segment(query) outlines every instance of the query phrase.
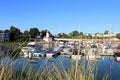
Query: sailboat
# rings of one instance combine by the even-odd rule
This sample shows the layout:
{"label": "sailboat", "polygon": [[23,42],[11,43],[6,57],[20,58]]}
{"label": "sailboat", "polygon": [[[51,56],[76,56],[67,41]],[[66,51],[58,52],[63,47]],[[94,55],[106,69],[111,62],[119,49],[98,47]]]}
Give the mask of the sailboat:
{"label": "sailboat", "polygon": [[[81,54],[80,45],[81,47],[80,43],[80,39],[78,45],[75,45],[79,47],[77,49],[73,48],[73,54],[71,55],[71,59],[76,60],[80,60],[82,56]],[[80,37],[80,31],[79,33],[79,39]],[[75,50],[75,54],[74,52]]]}
{"label": "sailboat", "polygon": [[112,48],[113,44],[112,37],[111,33],[112,33],[111,29],[111,25],[110,24],[110,28],[109,41],[108,46],[106,46],[105,52],[107,52],[103,54],[106,55],[110,55],[110,56],[114,54],[112,53],[114,53]]}
{"label": "sailboat", "polygon": [[76,59],[79,60],[81,59],[80,49],[78,49],[77,55],[73,54],[71,55],[71,59],[76,60]]}

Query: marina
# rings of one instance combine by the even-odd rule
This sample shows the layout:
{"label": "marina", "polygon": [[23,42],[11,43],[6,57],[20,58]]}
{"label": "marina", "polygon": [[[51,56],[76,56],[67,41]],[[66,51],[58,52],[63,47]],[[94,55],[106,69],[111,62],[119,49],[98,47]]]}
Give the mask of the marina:
{"label": "marina", "polygon": [[120,21],[120,0],[62,0],[56,0],[52,1],[48,0],[8,0],[10,1],[0,0],[0,11],[1,9],[0,18],[0,80],[120,80]]}
{"label": "marina", "polygon": [[[28,42],[28,44],[27,45],[20,48],[20,53],[19,51],[18,56],[4,55],[2,56],[3,52],[1,55],[0,61],[1,67],[3,63],[9,67],[11,62],[13,63],[13,70],[17,75],[20,71],[20,70],[24,68],[24,64],[26,66],[25,71],[31,68],[33,69],[31,69],[33,73],[37,72],[37,74],[41,75],[42,72],[47,75],[43,75],[44,76],[48,75],[54,72],[55,72],[55,70],[59,68],[57,73],[52,75],[54,75],[58,80],[57,74],[58,72],[61,76],[62,79],[67,79],[66,76],[70,77],[69,74],[70,75],[74,75],[75,73],[71,71],[74,70],[76,63],[78,67],[78,73],[81,77],[79,78],[78,76],[75,78],[85,80],[89,78],[90,78],[93,80],[101,80],[105,78],[107,75],[107,79],[120,79],[120,77],[118,76],[120,73],[120,68],[119,70],[120,64],[119,55],[117,54],[120,54],[119,51],[119,45],[118,43],[114,43],[113,46],[115,47],[105,48],[103,47],[104,43],[97,42],[99,43],[93,42],[89,42],[91,43],[85,42],[76,42],[76,41],[71,44],[66,44],[70,42],[59,42],[63,44],[62,45],[57,42],[59,41],[57,41],[53,43],[43,43],[45,44],[40,43],[37,46],[40,46],[36,48],[32,48],[36,46],[35,45],[36,44],[32,45],[29,43],[37,43],[35,42]],[[67,75],[62,77],[62,73],[65,72],[66,74]],[[4,49],[2,49],[7,51],[7,48]],[[46,69],[47,71],[49,73],[46,73]],[[52,69],[52,72],[49,70]],[[27,74],[26,72],[23,74]],[[71,79],[74,78],[72,76]],[[95,73],[96,71],[97,73],[97,74]],[[44,78],[42,76],[40,77]],[[113,51],[108,51],[111,50]],[[22,50],[22,55],[21,53]],[[77,61],[78,63],[75,62]],[[59,72],[60,71],[63,71],[61,72]],[[24,51],[23,49],[24,47]],[[66,45],[63,45],[64,44]],[[18,46],[19,48],[19,45]],[[30,50],[32,51],[29,51]],[[111,53],[108,53],[109,52]],[[12,57],[14,58],[11,58]],[[89,77],[86,77],[87,76]]]}

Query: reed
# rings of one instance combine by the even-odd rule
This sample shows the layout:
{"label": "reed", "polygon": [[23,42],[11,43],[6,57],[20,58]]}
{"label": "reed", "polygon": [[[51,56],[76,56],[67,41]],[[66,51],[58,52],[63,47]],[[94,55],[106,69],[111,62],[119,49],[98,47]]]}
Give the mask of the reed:
{"label": "reed", "polygon": [[[16,64],[14,60],[12,60],[9,58],[7,59],[1,58],[0,63],[0,80],[97,80],[99,76],[98,73],[98,66],[97,62],[87,61],[87,64],[85,60],[77,60],[75,61],[68,58],[64,60],[68,60],[65,64],[62,58],[66,58],[65,57],[59,58],[59,56],[56,58],[51,58],[53,59],[45,58],[43,61],[40,65],[38,65],[39,67],[38,68],[34,68],[34,66],[37,64],[33,64],[28,61],[28,59],[27,59],[24,61],[20,62]],[[107,72],[102,76],[101,80],[102,79],[103,80],[107,80],[110,78],[108,78],[109,76]],[[18,49],[19,51],[20,47],[19,47],[14,50],[13,51],[9,56],[12,56],[12,58],[16,58],[16,55],[10,55],[13,54],[15,52],[16,54]],[[19,64],[23,64],[21,65],[19,67]],[[7,50],[9,51],[12,49]],[[66,66],[68,67],[65,67]]]}
{"label": "reed", "polygon": [[[1,65],[0,66],[0,80],[94,80],[98,79],[99,75],[97,75],[97,70],[95,66],[96,64],[94,63],[93,65],[85,64],[81,61],[82,62],[78,62],[77,68],[77,72],[76,70],[76,66],[74,65],[76,65],[75,61],[72,61],[72,64],[71,62],[67,69],[65,68],[63,63],[59,60],[51,63],[50,64],[49,59],[46,59],[39,67],[37,70],[34,70],[33,66],[34,64],[27,65],[29,64],[26,62],[23,63],[23,65],[20,70],[15,69],[16,66],[17,68],[17,65],[16,65],[11,61],[9,64],[3,61]],[[109,79],[108,78],[108,73],[105,73],[102,79],[105,80]],[[95,72],[96,70],[96,74]],[[75,76],[76,74],[76,78]]]}

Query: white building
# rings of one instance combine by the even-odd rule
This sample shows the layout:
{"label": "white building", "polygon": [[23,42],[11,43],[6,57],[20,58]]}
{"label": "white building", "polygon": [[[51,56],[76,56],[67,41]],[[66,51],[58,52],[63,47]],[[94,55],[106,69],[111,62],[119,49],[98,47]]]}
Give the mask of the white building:
{"label": "white building", "polygon": [[107,37],[115,37],[117,33],[113,32],[108,32],[108,34],[105,34],[102,36]]}
{"label": "white building", "polygon": [[51,42],[52,40],[52,39],[49,35],[48,29],[46,32],[46,36],[42,39],[47,42]]}

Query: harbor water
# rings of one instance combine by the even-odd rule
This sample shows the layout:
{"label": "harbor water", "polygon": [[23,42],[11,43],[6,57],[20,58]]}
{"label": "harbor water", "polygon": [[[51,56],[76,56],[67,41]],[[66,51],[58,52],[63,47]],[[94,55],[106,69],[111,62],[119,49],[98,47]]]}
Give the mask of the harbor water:
{"label": "harbor water", "polygon": [[[64,56],[60,55],[56,57],[50,58],[41,57],[39,58],[21,58],[19,55],[15,57],[11,57],[11,55],[7,54],[6,51],[3,51],[1,50],[0,54],[6,54],[8,55],[4,55],[0,57],[0,65],[5,65],[5,67],[9,67],[11,64],[15,67],[13,67],[14,72],[19,73],[25,66],[26,72],[30,67],[33,72],[37,72],[39,69],[41,73],[43,71],[47,68],[45,67],[52,69],[54,66],[60,68],[58,69],[63,69],[64,67],[65,72],[69,73],[69,71],[71,67],[75,67],[76,61],[77,60],[73,60],[70,58],[68,58]],[[103,56],[99,59],[91,60],[87,60],[86,56],[82,56],[81,60],[78,60],[78,67],[81,72],[81,74],[84,74],[89,76],[89,74],[94,77],[95,80],[101,80],[105,79],[110,80],[120,80],[120,75],[119,77],[120,71],[120,62],[117,62],[114,58],[113,56]],[[45,74],[48,75],[50,74]],[[74,70],[73,71],[74,73]]]}

